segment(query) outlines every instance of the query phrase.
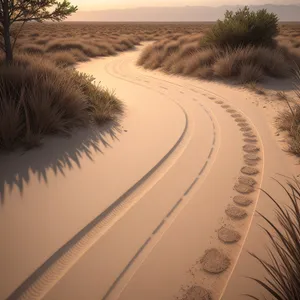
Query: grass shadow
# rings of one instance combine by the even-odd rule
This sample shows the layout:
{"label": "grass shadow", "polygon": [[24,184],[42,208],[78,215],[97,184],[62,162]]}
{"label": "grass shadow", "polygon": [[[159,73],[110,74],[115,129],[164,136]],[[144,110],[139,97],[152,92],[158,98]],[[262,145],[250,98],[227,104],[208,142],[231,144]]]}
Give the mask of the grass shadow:
{"label": "grass shadow", "polygon": [[98,126],[81,129],[73,133],[71,137],[67,138],[63,137],[47,137],[43,146],[24,152],[17,151],[12,153],[0,153],[0,206],[4,206],[5,199],[12,191],[16,186],[22,196],[22,194],[25,186],[29,184],[32,176],[37,176],[39,181],[47,183],[48,180],[47,175],[51,170],[56,175],[61,174],[65,176],[65,170],[70,170],[76,167],[81,169],[81,160],[85,157],[92,161],[94,153],[103,153],[103,149],[111,147],[110,141],[118,140],[118,135],[121,131],[120,125],[118,121],[112,121],[100,127]]}

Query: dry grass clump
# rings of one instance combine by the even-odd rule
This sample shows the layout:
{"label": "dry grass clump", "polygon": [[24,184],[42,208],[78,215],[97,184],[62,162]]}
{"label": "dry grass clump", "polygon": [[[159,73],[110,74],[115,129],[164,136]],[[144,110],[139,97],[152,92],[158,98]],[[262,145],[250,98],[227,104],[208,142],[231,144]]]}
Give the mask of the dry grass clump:
{"label": "dry grass clump", "polygon": [[280,113],[276,120],[277,125],[280,130],[287,131],[289,135],[288,144],[289,142],[289,150],[293,153],[299,156],[300,156],[300,104],[297,103],[292,106],[291,109],[284,110],[284,111]]}
{"label": "dry grass clump", "polygon": [[[76,61],[83,61],[89,59],[90,57],[109,56],[132,49],[143,41],[161,40],[165,39],[169,44],[167,51],[172,51],[172,42],[178,40],[185,34],[190,34],[189,42],[195,41],[200,36],[199,32],[203,32],[210,25],[198,23],[173,24],[137,23],[101,23],[94,22],[90,23],[86,22],[65,22],[61,23],[45,23],[41,24],[31,23],[25,26],[16,45],[16,51],[24,53],[46,55],[50,57],[55,56],[57,52],[71,52]],[[65,65],[69,65],[71,60],[69,56],[64,55],[66,61],[62,62],[63,55],[59,54],[59,64]],[[77,55],[74,55],[73,51],[77,51]]]}
{"label": "dry grass clump", "polygon": [[[286,196],[289,201],[289,205],[284,205],[274,198],[270,194],[266,193],[275,206],[276,221],[272,221],[264,216],[260,214],[265,221],[267,225],[264,230],[268,237],[271,247],[268,247],[269,260],[262,259],[253,253],[250,254],[259,262],[266,272],[266,277],[262,280],[251,278],[262,287],[269,297],[280,300],[296,300],[300,299],[300,211],[300,181],[296,180],[290,181],[285,185],[280,184],[286,193]],[[253,299],[260,299],[255,296],[251,295],[246,295]],[[265,295],[262,295],[263,299],[266,299]]]}
{"label": "dry grass clump", "polygon": [[41,46],[37,44],[26,44],[26,45],[20,48],[21,51],[29,54],[43,54],[44,52],[44,48]]}
{"label": "dry grass clump", "polygon": [[286,96],[287,95],[281,95],[281,99],[286,100],[288,107],[285,111],[280,112],[276,119],[276,123],[279,130],[286,131],[289,135],[288,144],[289,142],[289,150],[296,155],[300,156],[300,105],[299,101],[300,97],[300,68],[297,68],[295,72],[295,80],[296,78],[295,86],[295,90],[297,97],[298,95],[298,100],[294,103],[290,103]]}
{"label": "dry grass clump", "polygon": [[29,55],[18,55],[12,66],[6,66],[2,61],[0,68],[0,149],[13,149],[19,146],[31,147],[40,144],[42,137],[51,134],[69,134],[74,127],[85,126],[91,123],[98,123],[115,118],[117,115],[122,113],[122,104],[112,93],[100,87],[93,84],[94,78],[71,69],[63,69],[57,67],[49,61],[37,56]]}
{"label": "dry grass clump", "polygon": [[[15,46],[15,59],[13,65],[7,67],[4,63],[0,63],[0,149],[12,149],[22,145],[28,147],[37,146],[44,135],[59,133],[69,133],[74,127],[83,126],[93,122],[100,123],[104,121],[114,119],[117,115],[122,113],[122,103],[109,91],[93,84],[95,78],[79,73],[68,67],[80,61],[85,61],[92,57],[107,56],[115,55],[119,52],[132,49],[142,41],[166,38],[167,45],[162,56],[158,60],[151,63],[157,66],[163,61],[164,57],[177,50],[178,44],[177,40],[185,33],[192,34],[200,31],[207,25],[199,24],[154,24],[90,23],[82,22],[78,23],[65,22],[61,23],[27,23],[20,35]],[[18,25],[14,25],[13,31],[18,30]]]}
{"label": "dry grass clump", "polygon": [[64,67],[70,66],[75,64],[78,59],[72,54],[72,52],[65,51],[61,51],[53,54],[49,57],[53,63],[54,62],[56,65]]}
{"label": "dry grass clump", "polygon": [[214,78],[233,79],[242,84],[263,81],[267,76],[282,78],[291,76],[293,70],[296,65],[300,66],[300,26],[296,24],[278,24],[276,16],[265,11],[251,12],[247,7],[235,13],[226,12],[224,21],[219,21],[214,25],[208,26],[197,33],[192,32],[176,35],[166,35],[144,50],[140,57],[138,64],[150,69],[162,68],[165,72],[209,79]]}
{"label": "dry grass clump", "polygon": [[185,44],[181,42],[170,42],[163,40],[145,48],[139,59],[138,64],[150,69],[162,68],[167,73],[177,74],[207,78],[235,78],[239,83],[260,82],[267,76],[278,77],[288,77],[291,73],[293,66],[292,59],[288,60],[286,55],[279,49],[275,49],[264,47],[246,46],[248,47],[228,48],[222,49],[214,47],[203,47],[199,41]]}

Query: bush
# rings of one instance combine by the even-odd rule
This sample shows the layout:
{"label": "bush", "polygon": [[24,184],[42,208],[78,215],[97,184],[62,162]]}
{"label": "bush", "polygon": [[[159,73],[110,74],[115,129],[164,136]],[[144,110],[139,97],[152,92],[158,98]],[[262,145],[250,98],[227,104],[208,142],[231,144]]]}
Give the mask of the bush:
{"label": "bush", "polygon": [[72,69],[63,69],[57,67],[49,61],[42,58],[30,55],[23,55],[21,56],[16,56],[13,64],[7,67],[3,62],[0,67],[0,149],[12,149],[21,145],[28,147],[34,146],[40,143],[41,139],[44,135],[61,133],[64,134],[69,134],[73,128],[87,125],[91,123],[99,123],[104,121],[113,119],[118,114],[122,113],[122,104],[112,93],[98,86],[94,85],[94,78],[78,72]]}
{"label": "bush", "polygon": [[73,65],[76,63],[76,59],[75,58],[72,54],[67,51],[62,51],[60,52],[56,52],[52,54],[51,53],[50,59],[54,62],[59,66],[60,66],[64,67]]}
{"label": "bush", "polygon": [[206,45],[211,45],[219,47],[230,47],[234,48],[242,46],[252,45],[257,46],[272,46],[274,42],[273,38],[279,33],[278,22],[278,17],[272,13],[268,13],[265,9],[255,12],[251,11],[247,6],[242,9],[240,9],[236,12],[228,11],[225,14],[225,18],[223,21],[219,20],[217,22],[206,34],[203,39],[203,43]]}
{"label": "bush", "polygon": [[261,67],[257,65],[249,64],[245,64],[241,66],[241,67],[239,79],[242,84],[248,83],[251,82],[257,82],[261,81],[263,77],[263,73]]}

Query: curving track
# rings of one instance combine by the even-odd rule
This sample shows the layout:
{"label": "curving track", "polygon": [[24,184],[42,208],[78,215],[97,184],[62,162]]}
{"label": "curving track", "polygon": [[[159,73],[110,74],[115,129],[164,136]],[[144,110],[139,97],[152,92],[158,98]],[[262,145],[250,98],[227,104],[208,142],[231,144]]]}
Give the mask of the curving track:
{"label": "curving track", "polygon": [[[51,242],[52,255],[43,253],[44,264],[33,260],[21,279],[5,291],[9,299],[45,299],[49,300],[70,299],[119,299],[124,300],[144,299],[194,299],[201,287],[210,292],[214,299],[239,299],[237,286],[248,286],[240,280],[241,268],[249,263],[244,252],[257,236],[257,232],[253,233],[254,212],[259,204],[259,189],[264,181],[267,188],[270,183],[267,178],[277,172],[290,174],[284,157],[270,137],[269,129],[260,113],[242,98],[242,93],[231,91],[212,83],[202,83],[188,79],[168,76],[157,72],[148,72],[134,65],[140,51],[133,51],[111,58],[96,60],[77,66],[79,70],[93,74],[99,80],[105,78],[105,85],[116,88],[117,94],[121,96],[127,105],[127,111],[124,120],[124,140],[120,139],[120,149],[112,143],[112,150],[103,158],[109,161],[116,160],[120,163],[113,166],[112,175],[116,174],[116,181],[109,186],[102,186],[108,196],[104,205],[100,203],[89,214],[85,214],[85,207],[80,208],[87,218],[81,220],[79,213],[60,240]],[[216,266],[209,256],[202,259],[204,254],[217,253],[221,261]],[[111,196],[113,190],[119,190],[118,198]],[[129,172],[117,173],[127,167]],[[238,239],[231,240],[233,232]],[[119,186],[123,179],[126,184]],[[84,202],[88,207],[88,198]]]}

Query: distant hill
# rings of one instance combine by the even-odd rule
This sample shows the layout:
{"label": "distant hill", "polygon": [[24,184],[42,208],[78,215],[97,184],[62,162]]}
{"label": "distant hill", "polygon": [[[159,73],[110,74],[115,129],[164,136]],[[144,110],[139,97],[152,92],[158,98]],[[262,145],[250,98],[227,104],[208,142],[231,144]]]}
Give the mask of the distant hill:
{"label": "distant hill", "polygon": [[[67,20],[70,21],[91,21],[114,22],[126,22],[130,21],[137,22],[191,22],[200,21],[204,22],[211,21],[215,21],[223,17],[226,10],[237,10],[240,6],[231,6],[226,6],[213,7],[203,6],[195,6],[173,7],[144,7],[131,9],[87,11],[79,11]],[[268,4],[266,5],[254,5],[250,6],[251,9],[256,10],[266,8],[268,11],[276,13],[279,17],[281,21],[300,21],[300,5],[276,5]]]}

